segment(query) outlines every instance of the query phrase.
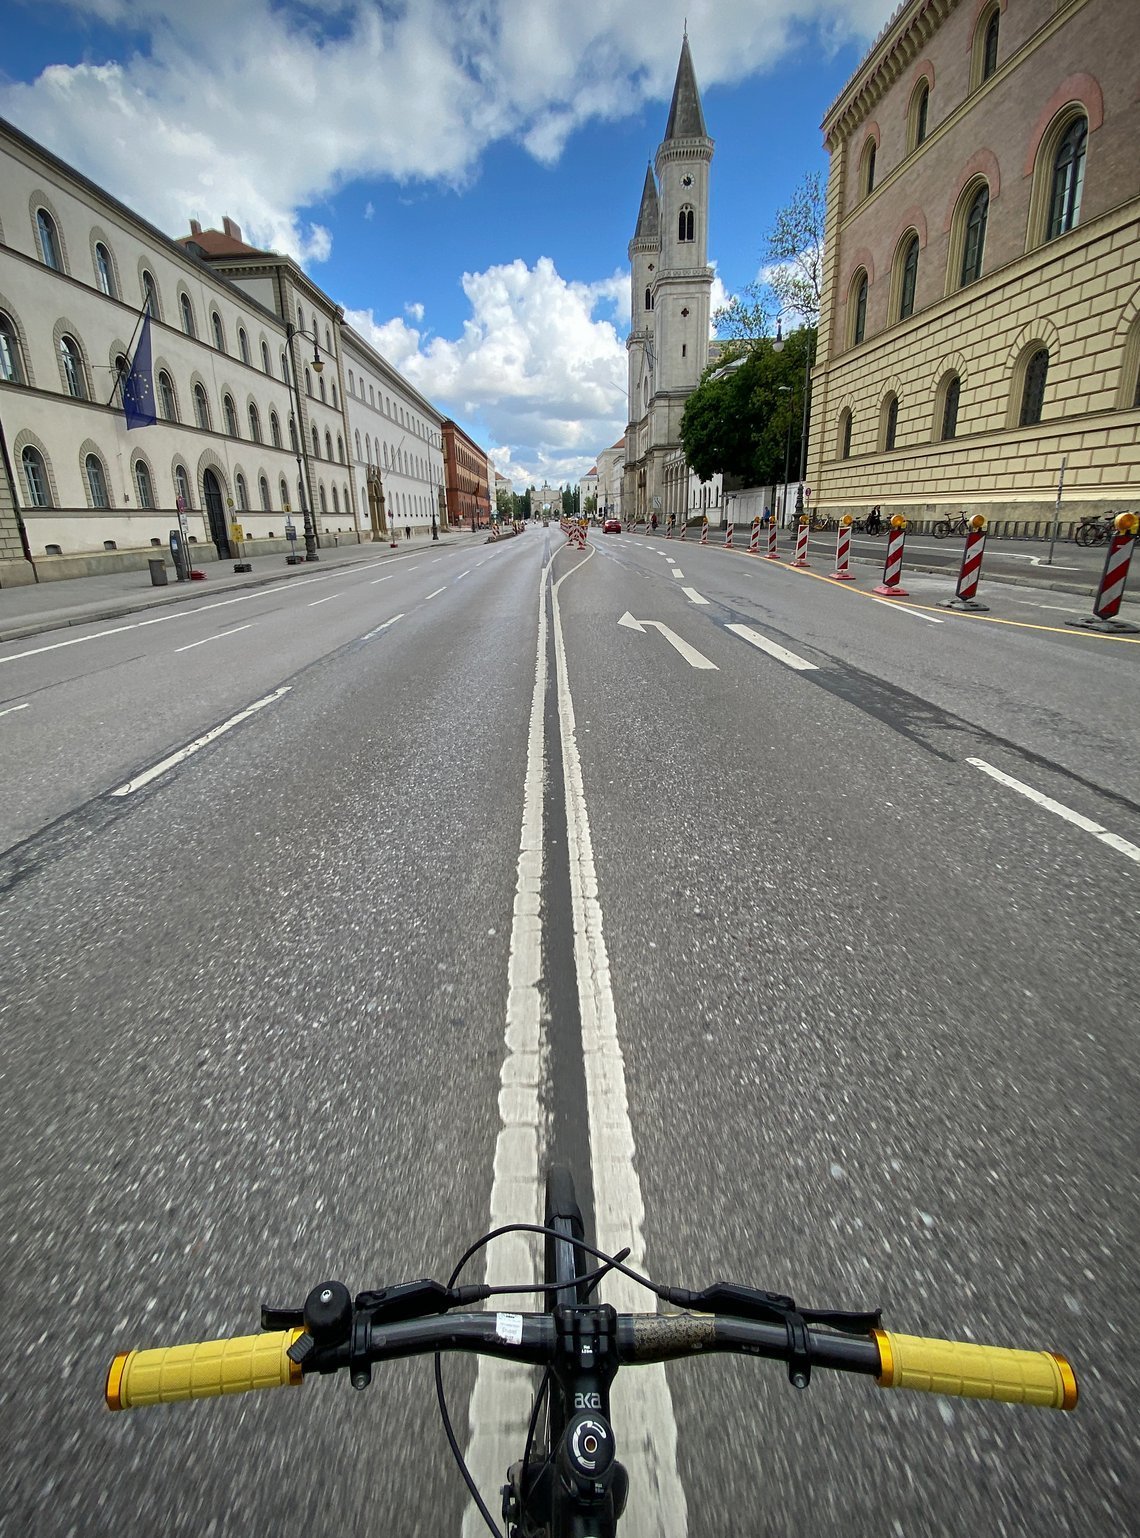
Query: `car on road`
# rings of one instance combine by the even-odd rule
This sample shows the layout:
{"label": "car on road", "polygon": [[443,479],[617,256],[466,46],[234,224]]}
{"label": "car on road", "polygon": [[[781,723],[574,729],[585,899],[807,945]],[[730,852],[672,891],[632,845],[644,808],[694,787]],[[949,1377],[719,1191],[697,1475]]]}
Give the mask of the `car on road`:
{"label": "car on road", "polygon": [[603,530],[604,533],[622,533],[622,526],[619,518],[608,518],[604,521]]}

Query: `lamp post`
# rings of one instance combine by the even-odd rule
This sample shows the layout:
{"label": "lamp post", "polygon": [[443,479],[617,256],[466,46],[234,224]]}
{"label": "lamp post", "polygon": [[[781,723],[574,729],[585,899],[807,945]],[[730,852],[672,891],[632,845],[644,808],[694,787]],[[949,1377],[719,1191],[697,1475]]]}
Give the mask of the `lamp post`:
{"label": "lamp post", "polygon": [[[805,354],[805,374],[800,454],[798,471],[797,512],[802,512],[803,508],[804,477],[806,472],[806,454],[808,427],[808,416],[810,381],[810,370],[812,358],[813,345],[810,341]],[[782,334],[782,316],[777,318],[777,330],[772,349],[777,353],[783,351],[784,341]]]}
{"label": "lamp post", "polygon": [[287,350],[291,371],[291,380],[295,406],[298,469],[302,474],[302,508],[307,562],[318,562],[312,482],[305,436],[301,418],[300,399],[296,360],[293,348],[294,338],[299,334],[314,342],[314,353],[311,361],[314,372],[320,375],[324,367],[316,337],[286,321]]}

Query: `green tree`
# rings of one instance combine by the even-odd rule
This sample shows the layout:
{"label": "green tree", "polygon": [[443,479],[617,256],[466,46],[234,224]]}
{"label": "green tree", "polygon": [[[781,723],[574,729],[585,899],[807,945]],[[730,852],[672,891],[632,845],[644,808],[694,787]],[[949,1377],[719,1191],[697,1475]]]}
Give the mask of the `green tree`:
{"label": "green tree", "polygon": [[826,196],[820,172],[807,173],[786,206],[778,210],[766,241],[767,266],[762,277],[747,285],[712,316],[719,334],[730,339],[758,339],[771,334],[777,315],[795,313],[813,327],[818,320],[821,293]]}
{"label": "green tree", "polygon": [[681,421],[681,439],[688,465],[704,481],[718,473],[737,478],[746,486],[783,483],[786,462],[792,479],[798,474],[804,372],[809,349],[814,348],[815,330],[804,327],[789,334],[781,351],[776,351],[770,339],[763,339],[746,348],[730,348],[707,372],[687,402]]}

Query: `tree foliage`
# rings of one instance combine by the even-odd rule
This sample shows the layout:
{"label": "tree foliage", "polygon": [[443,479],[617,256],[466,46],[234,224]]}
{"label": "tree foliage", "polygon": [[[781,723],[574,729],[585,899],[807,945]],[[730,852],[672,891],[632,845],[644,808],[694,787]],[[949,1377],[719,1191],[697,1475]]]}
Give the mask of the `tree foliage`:
{"label": "tree foliage", "polygon": [[702,481],[718,473],[740,479],[744,485],[756,486],[783,483],[786,462],[792,479],[798,477],[805,367],[815,339],[814,329],[804,327],[789,334],[781,351],[775,349],[770,339],[762,339],[749,348],[732,348],[711,367],[686,403],[680,430],[686,461]]}
{"label": "tree foliage", "polygon": [[807,173],[786,205],[778,211],[767,235],[766,254],[768,264],[761,278],[749,284],[727,304],[716,311],[713,318],[719,334],[729,339],[758,339],[770,335],[777,315],[797,315],[809,326],[817,324],[821,297],[826,196],[820,172]]}

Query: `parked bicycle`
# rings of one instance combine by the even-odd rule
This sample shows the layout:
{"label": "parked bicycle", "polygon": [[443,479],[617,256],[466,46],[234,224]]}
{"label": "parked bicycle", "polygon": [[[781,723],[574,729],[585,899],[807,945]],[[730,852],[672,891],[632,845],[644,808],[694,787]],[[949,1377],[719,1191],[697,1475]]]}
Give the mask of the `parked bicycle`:
{"label": "parked bicycle", "polygon": [[935,538],[940,539],[955,535],[965,536],[969,531],[969,525],[966,513],[964,511],[955,516],[947,514],[933,524],[931,532]]}
{"label": "parked bicycle", "polygon": [[1082,546],[1091,546],[1106,542],[1113,537],[1116,512],[1110,512],[1104,515],[1091,515],[1083,516],[1074,534],[1075,543]]}
{"label": "parked bicycle", "polygon": [[[570,1171],[555,1165],[547,1174],[544,1225],[510,1224],[480,1238],[463,1254],[446,1285],[425,1278],[353,1295],[337,1280],[318,1284],[299,1308],[261,1308],[262,1334],[116,1355],[106,1382],[106,1403],[113,1410],[297,1384],[312,1376],[346,1370],[353,1388],[366,1388],[376,1362],[434,1353],[438,1404],[451,1450],[489,1530],[503,1538],[468,1470],[448,1415],[441,1370],[442,1351],[480,1353],[543,1368],[520,1460],[511,1465],[500,1495],[510,1538],[614,1538],[628,1495],[628,1474],[617,1459],[609,1390],[618,1369],[719,1352],[783,1360],[793,1387],[806,1390],[815,1369],[834,1369],[874,1378],[879,1386],[1070,1410],[1077,1404],[1077,1382],[1067,1359],[1053,1352],[1018,1350],[897,1334],[882,1329],[880,1311],[851,1312],[801,1307],[790,1297],[723,1282],[695,1291],[652,1281],[624,1265],[628,1249],[608,1256],[587,1241]],[[512,1232],[544,1235],[544,1281],[536,1285],[456,1285],[465,1265],[490,1239]],[[677,1312],[624,1315],[593,1298],[598,1285],[611,1270],[620,1270]],[[541,1293],[543,1313],[465,1311],[496,1294]]]}

